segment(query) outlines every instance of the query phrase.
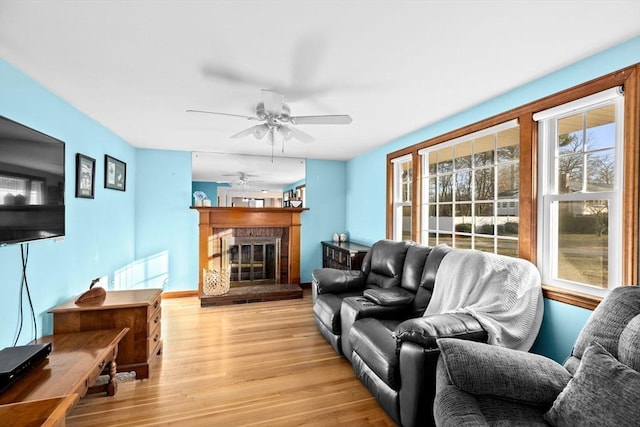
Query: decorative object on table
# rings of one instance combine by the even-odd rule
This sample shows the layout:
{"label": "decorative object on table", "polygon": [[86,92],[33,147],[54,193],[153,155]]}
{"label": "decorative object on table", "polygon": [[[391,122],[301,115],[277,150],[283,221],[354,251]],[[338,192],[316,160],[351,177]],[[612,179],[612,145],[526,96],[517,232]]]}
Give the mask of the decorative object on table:
{"label": "decorative object on table", "polygon": [[297,208],[301,207],[302,205],[302,201],[303,200],[293,199],[289,201],[290,207]]}
{"label": "decorative object on table", "polygon": [[77,152],[76,157],[76,198],[87,198],[94,199],[95,163],[95,159]]}
{"label": "decorative object on table", "polygon": [[346,233],[341,233],[339,236],[339,241],[342,242],[346,242],[348,237]]}
{"label": "decorative object on table", "polygon": [[207,194],[201,191],[196,191],[193,193],[194,201],[194,206],[200,207],[199,206],[204,206],[204,200],[208,200]]}
{"label": "decorative object on table", "polygon": [[340,240],[340,235],[338,233],[334,233],[333,236],[333,242],[334,242],[338,243]]}
{"label": "decorative object on table", "polygon": [[100,277],[92,280],[88,290],[81,294],[75,301],[75,305],[99,305],[103,303],[106,297],[106,292],[104,288],[95,285],[100,282]]}
{"label": "decorative object on table", "polygon": [[207,198],[202,201],[202,206],[205,207],[210,207],[212,206],[211,201],[211,200]]}
{"label": "decorative object on table", "polygon": [[104,187],[107,188],[122,191],[126,191],[126,163],[108,155],[105,155],[105,168]]}
{"label": "decorative object on table", "polygon": [[203,269],[203,293],[206,295],[223,295],[229,292],[230,286],[230,281],[227,273],[224,269],[220,273],[214,269]]}

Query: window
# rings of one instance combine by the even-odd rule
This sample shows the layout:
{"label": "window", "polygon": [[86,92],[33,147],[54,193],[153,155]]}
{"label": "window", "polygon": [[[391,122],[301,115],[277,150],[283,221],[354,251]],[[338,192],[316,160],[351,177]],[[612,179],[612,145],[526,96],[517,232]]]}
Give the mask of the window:
{"label": "window", "polygon": [[623,97],[619,88],[614,88],[535,114],[533,119],[538,121],[540,191],[538,241],[538,259],[544,283],[603,297],[608,289],[621,283],[622,222],[623,156]]}
{"label": "window", "polygon": [[422,204],[421,237],[422,243],[432,246],[442,243],[459,248],[474,249],[514,256],[518,256],[519,194],[519,127],[516,119],[420,151],[422,166]]}
{"label": "window", "polygon": [[412,155],[407,155],[392,160],[394,173],[393,178],[393,240],[412,240],[412,203],[413,181],[413,164]]}

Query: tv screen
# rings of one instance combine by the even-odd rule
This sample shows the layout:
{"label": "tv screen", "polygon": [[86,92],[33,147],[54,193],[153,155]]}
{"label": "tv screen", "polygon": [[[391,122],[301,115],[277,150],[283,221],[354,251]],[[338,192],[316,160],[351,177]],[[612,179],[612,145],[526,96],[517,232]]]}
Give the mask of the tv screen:
{"label": "tv screen", "polygon": [[4,117],[0,116],[0,244],[18,243],[28,241],[63,236],[65,232],[65,166],[65,144],[61,141]]}

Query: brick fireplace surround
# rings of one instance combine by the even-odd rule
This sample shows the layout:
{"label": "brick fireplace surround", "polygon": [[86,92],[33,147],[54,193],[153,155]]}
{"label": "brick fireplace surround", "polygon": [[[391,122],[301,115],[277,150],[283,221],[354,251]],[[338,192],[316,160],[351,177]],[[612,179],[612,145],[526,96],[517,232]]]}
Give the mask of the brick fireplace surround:
{"label": "brick fireplace surround", "polygon": [[[199,212],[199,291],[201,306],[220,305],[283,299],[302,298],[302,291],[298,284],[300,280],[300,214],[308,208],[273,208],[191,207]],[[263,237],[268,236],[281,239],[280,252],[280,283],[273,285],[264,284],[232,287],[229,293],[221,296],[204,295],[203,290],[203,269],[214,269],[221,271],[223,239],[231,237]]]}

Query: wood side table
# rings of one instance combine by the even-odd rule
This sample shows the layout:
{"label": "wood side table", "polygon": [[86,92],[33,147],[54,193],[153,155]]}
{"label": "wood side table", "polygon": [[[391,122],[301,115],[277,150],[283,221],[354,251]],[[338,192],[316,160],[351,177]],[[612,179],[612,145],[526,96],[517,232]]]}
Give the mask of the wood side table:
{"label": "wood side table", "polygon": [[108,370],[110,378],[108,383],[91,391],[106,391],[109,396],[117,392],[117,383],[113,381],[116,371],[116,358],[118,350],[118,344],[128,332],[128,328],[59,334],[44,336],[33,343],[52,343],[52,349],[49,356],[28,372],[0,395],[0,404],[6,404],[47,399],[74,394],[84,397],[104,369]]}
{"label": "wood side table", "polygon": [[99,305],[77,305],[71,300],[50,310],[53,315],[53,334],[115,328],[129,328],[129,333],[120,341],[117,361],[118,372],[125,372],[135,371],[137,379],[148,378],[151,364],[155,355],[160,354],[162,349],[161,330],[161,289],[141,289],[137,290],[111,291],[107,292],[105,301]]}

